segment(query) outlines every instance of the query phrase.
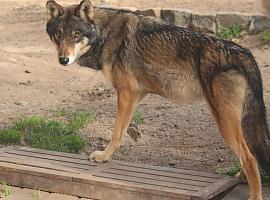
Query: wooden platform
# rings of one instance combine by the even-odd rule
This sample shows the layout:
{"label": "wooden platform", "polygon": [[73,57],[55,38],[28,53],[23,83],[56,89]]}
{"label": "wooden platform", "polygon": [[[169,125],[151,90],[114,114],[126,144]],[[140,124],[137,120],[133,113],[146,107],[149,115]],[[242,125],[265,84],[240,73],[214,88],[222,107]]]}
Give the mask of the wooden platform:
{"label": "wooden platform", "polygon": [[9,187],[10,191],[10,194],[6,196],[1,198],[1,200],[94,200],[92,199],[80,198],[73,196],[63,194],[51,193],[40,191],[16,187]]}
{"label": "wooden platform", "polygon": [[221,199],[224,200],[243,200],[241,199],[245,200],[248,199],[249,195],[249,190],[248,185],[243,184],[239,184],[241,185],[236,186],[232,191],[227,194],[225,198]]}
{"label": "wooden platform", "polygon": [[159,167],[115,161],[111,161],[103,164],[90,163],[87,156],[62,153],[22,147],[7,147],[0,150],[0,180],[4,181],[10,185],[35,189],[39,189],[44,191],[53,192],[99,200],[181,200],[199,200],[210,199],[220,193],[237,184],[238,180],[230,177],[226,177],[214,174],[193,171]]}

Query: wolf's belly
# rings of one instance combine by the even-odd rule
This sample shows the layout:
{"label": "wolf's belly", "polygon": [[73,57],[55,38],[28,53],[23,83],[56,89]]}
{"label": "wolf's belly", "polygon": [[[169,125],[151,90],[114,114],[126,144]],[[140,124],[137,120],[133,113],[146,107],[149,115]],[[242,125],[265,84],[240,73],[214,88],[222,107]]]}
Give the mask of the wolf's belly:
{"label": "wolf's belly", "polygon": [[192,67],[188,65],[181,65],[177,63],[170,63],[162,65],[157,63],[150,65],[145,65],[143,69],[137,66],[135,73],[140,85],[142,85],[148,92],[157,94],[162,96],[178,104],[184,104],[189,103],[203,99],[203,96],[200,82],[197,77]]}
{"label": "wolf's belly", "polygon": [[190,79],[184,80],[174,80],[169,83],[166,87],[164,91],[164,97],[170,100],[175,103],[180,104],[186,104],[194,102],[203,100],[203,96],[201,86],[198,80],[191,78]]}

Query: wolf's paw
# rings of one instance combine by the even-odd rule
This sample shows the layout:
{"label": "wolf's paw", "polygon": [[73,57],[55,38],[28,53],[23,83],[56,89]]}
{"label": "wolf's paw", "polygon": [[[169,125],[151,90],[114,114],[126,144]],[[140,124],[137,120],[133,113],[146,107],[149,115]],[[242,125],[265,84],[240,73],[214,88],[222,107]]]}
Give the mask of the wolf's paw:
{"label": "wolf's paw", "polygon": [[89,158],[90,160],[90,161],[102,163],[102,162],[106,162],[110,159],[109,158],[104,152],[105,151],[96,151],[92,153]]}

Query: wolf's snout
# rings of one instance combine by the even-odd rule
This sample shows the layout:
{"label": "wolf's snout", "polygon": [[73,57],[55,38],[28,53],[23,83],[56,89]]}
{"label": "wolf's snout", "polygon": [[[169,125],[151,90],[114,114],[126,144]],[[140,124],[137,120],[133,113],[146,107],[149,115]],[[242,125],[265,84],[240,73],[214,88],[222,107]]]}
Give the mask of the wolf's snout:
{"label": "wolf's snout", "polygon": [[69,62],[69,58],[67,57],[60,57],[59,59],[59,63],[63,65],[67,65]]}

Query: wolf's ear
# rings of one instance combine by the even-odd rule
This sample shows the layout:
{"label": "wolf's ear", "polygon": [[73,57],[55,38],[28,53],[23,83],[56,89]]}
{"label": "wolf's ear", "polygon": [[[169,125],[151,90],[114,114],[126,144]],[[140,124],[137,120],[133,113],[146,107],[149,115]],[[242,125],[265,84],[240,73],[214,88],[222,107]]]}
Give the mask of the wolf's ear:
{"label": "wolf's ear", "polygon": [[46,9],[47,19],[48,22],[55,18],[57,18],[57,17],[62,15],[64,13],[63,8],[63,7],[58,4],[53,0],[49,0],[46,5]]}
{"label": "wolf's ear", "polygon": [[92,19],[94,15],[94,10],[92,2],[89,0],[83,0],[76,9],[75,14],[77,16],[85,20],[90,19]]}

